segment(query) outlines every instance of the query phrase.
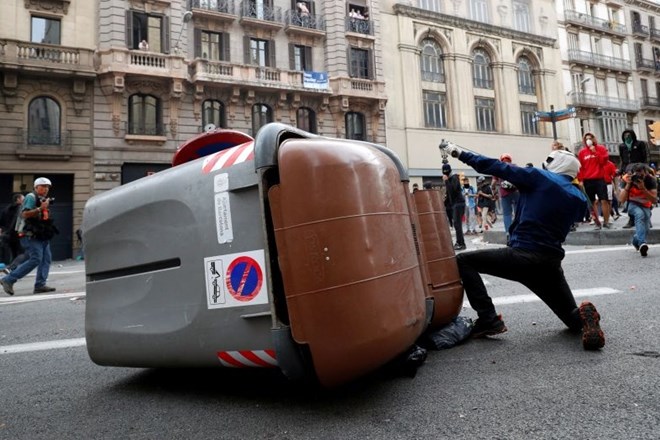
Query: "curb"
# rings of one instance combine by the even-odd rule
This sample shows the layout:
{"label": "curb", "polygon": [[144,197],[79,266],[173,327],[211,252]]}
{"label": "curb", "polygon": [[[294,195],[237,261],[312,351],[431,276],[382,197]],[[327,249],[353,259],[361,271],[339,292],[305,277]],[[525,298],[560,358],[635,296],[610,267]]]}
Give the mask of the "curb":
{"label": "curb", "polygon": [[[635,229],[627,229],[629,230],[585,231],[579,231],[570,232],[567,237],[563,245],[591,245],[595,246],[600,245],[623,245],[630,244]],[[499,244],[506,244],[506,235],[504,231],[491,231],[483,232],[483,240],[490,243]],[[647,236],[647,243],[660,243],[660,230],[655,229],[651,229]]]}

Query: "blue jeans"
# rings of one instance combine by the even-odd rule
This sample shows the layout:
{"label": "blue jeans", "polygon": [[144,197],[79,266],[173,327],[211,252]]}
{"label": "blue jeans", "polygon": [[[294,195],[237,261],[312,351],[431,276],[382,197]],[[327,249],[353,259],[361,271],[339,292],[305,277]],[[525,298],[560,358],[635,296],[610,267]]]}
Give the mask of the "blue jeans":
{"label": "blue jeans", "polygon": [[651,214],[651,210],[640,205],[634,202],[629,202],[628,207],[628,212],[631,217],[634,218],[635,228],[635,233],[632,239],[632,243],[637,249],[641,244],[646,243],[646,239],[649,229],[649,225]]}
{"label": "blue jeans", "polygon": [[48,277],[52,258],[49,240],[41,240],[31,237],[21,237],[21,244],[29,258],[8,274],[4,279],[8,283],[13,284],[17,281],[25,276],[35,268],[37,268],[35,287],[41,287],[45,285]]}
{"label": "blue jeans", "polygon": [[516,191],[511,193],[506,196],[501,197],[501,202],[503,214],[503,220],[505,231],[508,235],[509,228],[513,220],[513,215],[515,211],[515,207],[517,204],[519,199],[519,195],[518,191]]}

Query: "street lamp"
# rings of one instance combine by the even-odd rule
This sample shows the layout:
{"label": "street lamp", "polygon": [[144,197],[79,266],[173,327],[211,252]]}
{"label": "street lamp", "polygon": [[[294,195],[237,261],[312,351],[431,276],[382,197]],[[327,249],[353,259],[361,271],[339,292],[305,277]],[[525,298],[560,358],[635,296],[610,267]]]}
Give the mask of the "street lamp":
{"label": "street lamp", "polygon": [[193,16],[193,15],[192,11],[187,10],[183,15],[182,20],[182,25],[178,38],[174,47],[175,54],[179,54],[181,49],[180,49],[179,45],[182,35],[184,31],[185,24],[192,20]]}

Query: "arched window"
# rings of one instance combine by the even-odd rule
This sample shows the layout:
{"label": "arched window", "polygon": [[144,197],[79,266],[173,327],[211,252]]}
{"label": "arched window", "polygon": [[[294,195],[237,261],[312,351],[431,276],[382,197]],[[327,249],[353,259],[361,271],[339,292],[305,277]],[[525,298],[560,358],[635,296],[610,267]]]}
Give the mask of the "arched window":
{"label": "arched window", "polygon": [[27,140],[28,144],[47,145],[61,145],[61,109],[59,104],[54,99],[44,96],[33,98],[29,105],[28,116],[28,133]]}
{"label": "arched window", "polygon": [[444,70],[442,56],[442,51],[439,45],[433,39],[426,39],[422,42],[421,65],[421,75],[423,81],[438,82],[445,83]]}
{"label": "arched window", "polygon": [[260,128],[268,123],[273,122],[273,118],[272,109],[268,106],[264,104],[258,104],[253,105],[252,110],[252,131],[253,137],[258,132]]}
{"label": "arched window", "polygon": [[528,58],[521,56],[518,60],[518,81],[519,91],[521,94],[534,95],[536,94],[535,87],[535,82],[534,77],[532,71],[531,64]]}
{"label": "arched window", "polygon": [[154,96],[139,93],[129,96],[129,103],[128,114],[129,120],[128,133],[135,135],[160,136],[164,135],[164,131],[162,121],[162,113],[160,99]]}
{"label": "arched window", "polygon": [[347,139],[362,140],[366,140],[366,134],[365,119],[363,113],[353,112],[349,112],[345,114],[346,137]]}
{"label": "arched window", "polygon": [[314,111],[306,107],[302,107],[297,110],[296,115],[296,119],[297,127],[302,130],[312,133],[317,133],[316,120],[316,116]]}
{"label": "arched window", "polygon": [[226,128],[226,119],[225,108],[224,104],[220,101],[216,100],[205,100],[202,105],[202,128],[205,129],[209,124],[213,124],[217,128]]}
{"label": "arched window", "polygon": [[482,49],[475,49],[473,52],[473,84],[475,88],[489,89],[493,89],[493,76],[490,58],[486,52]]}

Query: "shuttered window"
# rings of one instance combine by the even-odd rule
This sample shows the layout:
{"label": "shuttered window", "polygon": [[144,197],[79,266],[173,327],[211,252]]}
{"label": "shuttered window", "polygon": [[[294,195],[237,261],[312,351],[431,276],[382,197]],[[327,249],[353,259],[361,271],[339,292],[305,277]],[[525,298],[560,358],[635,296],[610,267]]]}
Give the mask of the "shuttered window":
{"label": "shuttered window", "polygon": [[312,58],[312,48],[307,46],[291,44],[289,46],[290,69],[298,71],[313,71]]}
{"label": "shuttered window", "polygon": [[227,33],[219,33],[196,29],[195,32],[195,57],[215,61],[230,61],[230,35]]}
{"label": "shuttered window", "polygon": [[170,49],[169,17],[163,15],[149,14],[143,12],[128,10],[126,13],[126,43],[128,48],[134,50],[139,49],[141,41],[146,41],[151,52],[169,53]]}

